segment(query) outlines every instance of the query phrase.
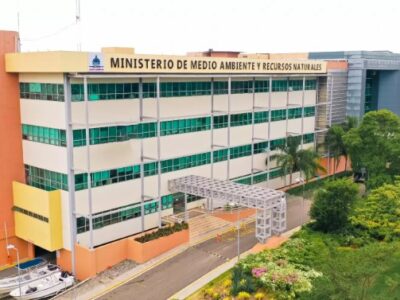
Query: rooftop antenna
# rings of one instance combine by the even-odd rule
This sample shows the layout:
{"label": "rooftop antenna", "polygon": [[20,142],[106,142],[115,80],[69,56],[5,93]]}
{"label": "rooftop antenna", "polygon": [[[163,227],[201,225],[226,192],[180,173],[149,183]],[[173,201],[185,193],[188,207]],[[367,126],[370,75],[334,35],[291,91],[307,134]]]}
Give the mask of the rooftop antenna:
{"label": "rooftop antenna", "polygon": [[20,30],[20,1],[18,0],[17,3],[17,29],[18,33],[17,38],[17,51],[19,52],[21,51],[21,47]]}
{"label": "rooftop antenna", "polygon": [[81,22],[80,5],[80,0],[76,0],[76,15],[77,39],[77,50],[80,51],[81,51]]}

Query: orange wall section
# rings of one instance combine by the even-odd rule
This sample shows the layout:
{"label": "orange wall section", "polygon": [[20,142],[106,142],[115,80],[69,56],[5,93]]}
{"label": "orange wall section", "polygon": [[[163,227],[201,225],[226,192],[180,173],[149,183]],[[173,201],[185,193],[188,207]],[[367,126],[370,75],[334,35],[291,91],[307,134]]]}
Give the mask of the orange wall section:
{"label": "orange wall section", "polygon": [[32,255],[32,250],[28,243],[15,238],[13,213],[12,182],[14,181],[25,182],[22,149],[22,137],[20,115],[19,90],[19,82],[18,75],[5,73],[5,53],[17,52],[17,43],[18,33],[10,31],[0,31],[0,179],[0,266],[7,264],[11,261],[5,250],[6,245],[4,224],[6,224],[9,243],[14,243],[18,246],[22,259]]}

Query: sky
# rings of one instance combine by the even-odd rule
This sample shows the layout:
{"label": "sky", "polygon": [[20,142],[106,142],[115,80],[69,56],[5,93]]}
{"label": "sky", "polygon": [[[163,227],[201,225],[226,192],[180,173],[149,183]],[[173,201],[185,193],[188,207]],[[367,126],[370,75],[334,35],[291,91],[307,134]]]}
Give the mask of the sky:
{"label": "sky", "polygon": [[195,51],[205,51],[209,49],[238,51],[251,53],[329,51],[352,50],[388,50],[400,53],[400,1],[396,0],[211,0],[81,0],[81,22],[76,26],[76,0],[0,0],[0,30],[18,30],[18,10],[22,51],[71,50],[98,51],[103,47],[133,47],[137,53],[166,54],[182,54]]}

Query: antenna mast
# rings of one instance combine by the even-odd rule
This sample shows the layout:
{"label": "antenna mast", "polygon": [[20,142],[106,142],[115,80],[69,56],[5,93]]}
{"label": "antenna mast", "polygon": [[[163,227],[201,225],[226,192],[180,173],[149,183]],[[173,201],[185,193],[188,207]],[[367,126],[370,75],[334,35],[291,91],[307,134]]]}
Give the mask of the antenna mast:
{"label": "antenna mast", "polygon": [[17,29],[18,33],[17,38],[17,51],[20,52],[21,50],[21,44],[20,33],[21,35],[20,30],[20,1],[18,0],[17,5]]}
{"label": "antenna mast", "polygon": [[80,0],[76,0],[76,21],[77,39],[77,50],[80,51],[81,51],[81,47],[82,41],[81,42],[82,37],[81,30],[81,22],[80,5]]}

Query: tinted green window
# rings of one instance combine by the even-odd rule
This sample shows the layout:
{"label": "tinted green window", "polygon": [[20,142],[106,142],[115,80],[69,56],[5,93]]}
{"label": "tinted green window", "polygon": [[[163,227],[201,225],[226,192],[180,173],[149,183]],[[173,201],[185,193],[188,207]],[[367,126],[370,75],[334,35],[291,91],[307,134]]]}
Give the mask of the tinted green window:
{"label": "tinted green window", "polygon": [[286,119],[286,110],[284,109],[280,109],[282,110],[275,110],[271,111],[271,121],[275,121],[284,120]]}
{"label": "tinted green window", "polygon": [[306,82],[305,89],[308,90],[316,90],[316,80],[314,79],[312,80],[306,80]]}
{"label": "tinted green window", "polygon": [[272,83],[272,92],[287,91],[288,89],[288,80],[273,80]]}
{"label": "tinted green window", "polygon": [[316,116],[315,115],[315,107],[304,107],[304,117]]}
{"label": "tinted green window", "polygon": [[303,80],[289,80],[289,90],[292,91],[299,91],[303,89]]}
{"label": "tinted green window", "polygon": [[[35,187],[49,191],[60,189],[68,191],[68,184],[67,175],[35,167],[29,165],[25,165],[25,176],[27,184]],[[87,174],[76,174],[75,177],[76,190],[81,190],[87,188]]]}
{"label": "tinted green window", "polygon": [[232,94],[236,94],[253,93],[253,81],[231,81],[231,92]]}
{"label": "tinted green window", "polygon": [[308,133],[310,134],[305,134],[303,137],[303,143],[310,143],[314,142],[314,133]]}
{"label": "tinted green window", "polygon": [[268,142],[260,142],[262,143],[258,143],[254,144],[254,154],[257,154],[265,152],[268,150]]}
{"label": "tinted green window", "polygon": [[62,84],[35,83],[26,83],[20,82],[20,98],[27,99],[43,100],[54,101],[64,101],[64,89]]}
{"label": "tinted green window", "polygon": [[22,127],[22,138],[26,140],[42,143],[59,146],[66,146],[65,130],[52,128],[43,127],[31,125],[23,124]]}
{"label": "tinted green window", "polygon": [[279,147],[285,145],[286,140],[285,138],[281,138],[281,139],[272,140],[270,145],[271,151],[275,150]]}
{"label": "tinted green window", "polygon": [[255,83],[255,91],[256,93],[269,92],[269,81],[267,80],[256,80]]}
{"label": "tinted green window", "polygon": [[301,118],[302,114],[302,108],[293,108],[288,110],[288,118],[291,119],[297,118]]}
{"label": "tinted green window", "polygon": [[251,155],[251,145],[243,145],[245,146],[240,146],[231,148],[230,153],[230,158],[233,159],[237,158]]}
{"label": "tinted green window", "polygon": [[228,116],[226,115],[222,115],[220,116],[214,116],[214,121],[213,119],[214,127],[215,129],[222,128],[224,128],[228,126]]}
{"label": "tinted green window", "polygon": [[258,124],[256,123],[263,123],[268,122],[269,118],[268,117],[268,111],[263,111],[261,112],[255,112],[254,117],[255,117],[254,122],[254,123]]}
{"label": "tinted green window", "polygon": [[243,113],[241,114],[232,114],[231,117],[231,126],[239,126],[248,125],[252,123],[252,114],[250,113]]}
{"label": "tinted green window", "polygon": [[213,156],[214,162],[218,162],[227,160],[228,156],[228,149],[220,149],[222,150],[217,150],[213,152]]}

